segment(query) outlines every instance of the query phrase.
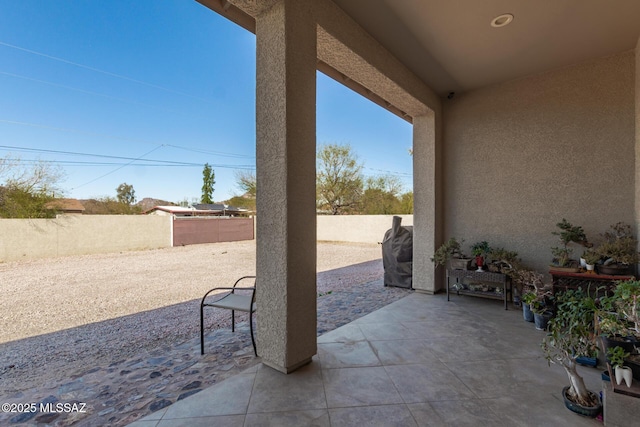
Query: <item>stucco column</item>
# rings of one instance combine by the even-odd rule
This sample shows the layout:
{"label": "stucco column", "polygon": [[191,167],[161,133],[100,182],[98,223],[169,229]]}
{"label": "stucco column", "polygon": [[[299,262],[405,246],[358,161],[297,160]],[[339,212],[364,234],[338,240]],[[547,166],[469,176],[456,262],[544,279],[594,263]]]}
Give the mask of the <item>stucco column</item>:
{"label": "stucco column", "polygon": [[283,0],[260,12],[256,20],[257,52],[257,227],[257,323],[258,353],[265,364],[283,372],[290,372],[309,362],[316,351],[316,270],[315,143],[316,55],[316,26],[311,14],[310,0]]}
{"label": "stucco column", "polygon": [[[640,235],[640,39],[639,37],[635,50],[635,187],[634,189],[635,201],[634,205],[635,209],[635,226],[636,236]],[[640,268],[636,264],[636,272],[640,274]],[[637,249],[640,250],[640,242]]]}
{"label": "stucco column", "polygon": [[434,113],[413,118],[413,177],[414,205],[413,272],[413,286],[416,291],[432,294],[443,288],[443,272],[434,270],[434,265],[430,260],[442,237],[443,224],[439,213],[442,205],[441,195],[440,160],[439,128]]}

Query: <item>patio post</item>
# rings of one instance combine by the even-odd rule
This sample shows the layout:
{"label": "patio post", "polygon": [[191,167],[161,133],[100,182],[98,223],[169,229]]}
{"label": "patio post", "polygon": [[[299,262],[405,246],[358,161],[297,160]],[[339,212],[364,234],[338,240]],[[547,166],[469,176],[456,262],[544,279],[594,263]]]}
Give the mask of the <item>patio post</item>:
{"label": "patio post", "polygon": [[315,186],[316,119],[315,114],[316,86],[316,24],[311,14],[312,6],[308,0],[284,0],[261,3],[267,6],[256,15],[257,56],[256,128],[257,136],[257,234],[257,329],[258,353],[266,365],[287,374],[309,362],[317,350],[316,337],[316,221]]}
{"label": "patio post", "polygon": [[442,207],[440,170],[441,156],[436,115],[433,111],[428,114],[413,117],[413,148],[414,229],[413,286],[416,291],[433,294],[440,290],[444,279],[441,272],[436,271],[430,259],[442,237],[443,226],[441,213]]}

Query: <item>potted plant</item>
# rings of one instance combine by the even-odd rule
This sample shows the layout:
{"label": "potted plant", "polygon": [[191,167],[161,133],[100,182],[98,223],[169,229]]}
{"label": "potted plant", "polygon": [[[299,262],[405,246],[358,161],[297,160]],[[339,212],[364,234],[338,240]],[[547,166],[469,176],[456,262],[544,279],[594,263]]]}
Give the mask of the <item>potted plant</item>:
{"label": "potted plant", "polygon": [[522,268],[514,268],[509,271],[515,289],[518,289],[522,295],[523,309],[523,316],[526,321],[534,322],[534,309],[539,311],[541,316],[547,303],[546,298],[551,293],[548,293],[548,287],[543,284],[543,275],[533,270]]}
{"label": "potted plant", "polygon": [[430,259],[434,263],[436,268],[440,265],[445,265],[449,261],[452,269],[468,269],[471,261],[461,250],[461,246],[464,240],[459,241],[455,238],[451,238],[443,244],[435,251],[434,256]]}
{"label": "potted plant", "polygon": [[487,266],[488,270],[492,272],[496,272],[504,274],[511,275],[514,269],[518,269],[520,262],[517,251],[509,251],[503,248],[491,248],[487,256],[492,260]]}
{"label": "potted plant", "polygon": [[590,249],[583,253],[582,258],[585,260],[587,273],[594,274],[595,272],[595,265],[600,261],[601,257],[599,253],[594,250]]}
{"label": "potted plant", "polygon": [[629,357],[630,353],[625,351],[622,347],[610,347],[607,351],[608,360],[614,372],[614,374],[617,385],[621,384],[623,379],[627,387],[631,387],[632,381],[632,372],[631,368],[624,366],[625,358]]}
{"label": "potted plant", "polygon": [[593,322],[595,310],[595,301],[580,289],[577,290],[569,290],[557,296],[557,309],[555,317],[549,321],[549,332],[542,342],[543,351],[548,362],[560,365],[564,368],[569,380],[569,385],[563,389],[563,397],[567,408],[582,415],[595,417],[601,412],[602,406],[597,394],[588,390],[582,376],[578,373],[576,360],[579,355],[591,353],[596,347],[593,331]]}
{"label": "potted plant", "polygon": [[551,234],[558,236],[561,243],[562,243],[562,247],[552,247],[551,249],[553,257],[551,268],[557,270],[577,272],[578,270],[578,262],[571,259],[572,249],[567,246],[571,243],[574,242],[586,247],[591,247],[592,245],[588,241],[582,227],[573,225],[563,218],[562,221],[556,224],[560,231],[555,231]]}
{"label": "potted plant", "polygon": [[536,295],[533,291],[529,291],[524,293],[522,297],[523,307],[523,317],[525,321],[530,322],[534,322],[534,314],[531,309],[531,305],[536,299]]}
{"label": "potted plant", "polygon": [[475,243],[471,247],[471,249],[476,261],[477,271],[481,271],[484,264],[484,259],[491,249],[487,241],[483,241]]}
{"label": "potted plant", "polygon": [[537,330],[546,330],[550,320],[553,316],[553,312],[546,301],[547,297],[545,296],[537,296],[531,304],[531,311],[533,312],[534,322],[535,326]]}
{"label": "potted plant", "polygon": [[629,274],[630,270],[630,266],[638,262],[637,240],[633,234],[630,225],[620,222],[610,226],[609,230],[603,234],[604,241],[597,249],[598,254],[605,259],[602,265],[598,267],[601,274],[619,275]]}
{"label": "potted plant", "polygon": [[638,305],[640,302],[640,281],[636,280],[627,280],[623,281],[619,281],[614,290],[612,297],[614,307],[619,314],[627,321],[631,323],[632,326],[630,331],[633,336],[640,337],[640,314],[638,310]]}

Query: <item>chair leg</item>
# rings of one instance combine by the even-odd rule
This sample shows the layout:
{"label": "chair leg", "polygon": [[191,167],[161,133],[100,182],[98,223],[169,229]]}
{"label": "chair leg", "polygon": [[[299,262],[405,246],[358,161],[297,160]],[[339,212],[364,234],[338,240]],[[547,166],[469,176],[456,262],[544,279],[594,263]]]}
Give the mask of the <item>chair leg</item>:
{"label": "chair leg", "polygon": [[201,303],[200,310],[200,333],[201,355],[204,355],[204,333],[203,328],[204,330],[203,312],[204,307]]}
{"label": "chair leg", "polygon": [[257,353],[255,341],[254,336],[253,327],[253,323],[252,318],[253,320],[253,312],[250,312],[249,314],[250,320],[249,318],[251,337],[254,350],[254,353],[256,357],[258,356]]}
{"label": "chair leg", "polygon": [[232,332],[235,332],[235,310],[231,310],[232,314]]}

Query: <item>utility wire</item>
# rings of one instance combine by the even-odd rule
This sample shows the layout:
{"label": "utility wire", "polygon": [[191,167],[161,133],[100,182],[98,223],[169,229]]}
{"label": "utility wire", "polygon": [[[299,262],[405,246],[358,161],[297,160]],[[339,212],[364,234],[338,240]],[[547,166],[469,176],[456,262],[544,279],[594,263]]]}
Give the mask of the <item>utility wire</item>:
{"label": "utility wire", "polygon": [[94,182],[119,170],[131,164],[136,161],[141,159],[147,155],[163,147],[162,145],[159,146],[154,148],[136,159],[135,159],[128,163],[120,166],[96,178],[85,183],[75,187],[71,189],[74,190]]}
{"label": "utility wire", "polygon": [[[30,164],[47,163],[54,164],[58,164],[70,166],[89,166],[93,167],[100,166],[115,166],[124,165],[150,167],[196,167],[200,168],[205,165],[201,163],[167,164],[141,163],[104,162],[75,161],[53,160],[30,159],[14,159],[14,163]],[[251,165],[239,165],[217,164],[209,164],[213,168],[241,169],[244,170],[255,170],[255,166]],[[144,159],[143,159],[140,161],[149,161]]]}
{"label": "utility wire", "polygon": [[183,92],[146,82],[129,77],[92,67],[82,64],[46,54],[44,53],[28,49],[0,41],[0,45],[47,58],[53,60],[71,65],[117,78],[154,88],[195,99],[208,103],[210,103],[209,100],[202,98]]}
{"label": "utility wire", "polygon": [[[68,128],[62,128],[39,124],[2,119],[0,119],[0,123],[4,123],[25,126],[54,130],[62,132],[83,134],[95,136],[100,136],[118,140],[136,142],[155,145],[160,144],[157,142],[149,141],[141,139],[131,138],[108,134]],[[255,159],[255,156],[246,155],[217,151],[193,148],[172,144],[163,144],[169,147],[205,154],[209,154],[226,157],[237,158]]]}
{"label": "utility wire", "polygon": [[109,95],[69,86],[47,81],[4,71],[0,71],[0,74],[12,77],[26,80],[61,88],[95,96],[101,97],[109,99],[132,104],[151,108],[175,114],[187,114],[186,112],[179,110],[174,110],[162,107],[152,104],[147,104],[124,98],[116,97]]}

